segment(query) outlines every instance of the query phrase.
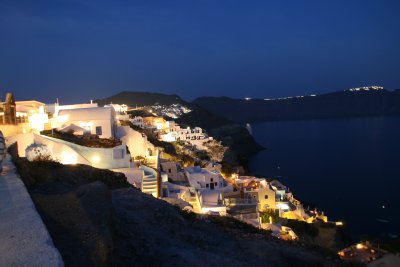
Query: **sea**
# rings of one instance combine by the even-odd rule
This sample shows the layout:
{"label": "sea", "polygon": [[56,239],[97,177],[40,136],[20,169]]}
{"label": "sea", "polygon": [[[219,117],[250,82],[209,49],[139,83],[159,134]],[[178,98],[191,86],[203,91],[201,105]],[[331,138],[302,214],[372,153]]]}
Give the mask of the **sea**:
{"label": "sea", "polygon": [[362,118],[297,121],[287,121],[246,124],[246,126],[259,144],[267,148],[250,159],[250,170],[255,174],[262,177],[277,178],[291,190],[295,197],[303,202],[307,206],[316,206],[318,210],[324,211],[330,221],[342,221],[355,240],[370,238],[376,239],[400,236],[400,117],[370,117]]}

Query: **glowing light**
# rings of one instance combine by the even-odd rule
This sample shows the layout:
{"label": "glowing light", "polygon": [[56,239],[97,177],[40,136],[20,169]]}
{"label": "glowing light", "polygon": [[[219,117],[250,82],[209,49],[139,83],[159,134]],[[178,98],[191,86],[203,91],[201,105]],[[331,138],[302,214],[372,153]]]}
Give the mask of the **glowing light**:
{"label": "glowing light", "polygon": [[338,226],[343,226],[343,222],[339,221],[335,223],[337,227]]}
{"label": "glowing light", "polygon": [[159,130],[163,129],[163,123],[156,123],[156,128]]}
{"label": "glowing light", "polygon": [[76,164],[77,162],[77,155],[73,153],[69,152],[62,152],[61,157],[61,163],[64,164]]}
{"label": "glowing light", "polygon": [[365,247],[362,243],[358,243],[356,246],[356,248],[360,250],[365,248]]}
{"label": "glowing light", "polygon": [[46,114],[33,114],[28,118],[29,122],[30,125],[33,130],[41,131],[44,130],[44,124],[48,122],[48,115]]}
{"label": "glowing light", "polygon": [[248,101],[249,100],[251,100],[251,98],[247,97],[244,99]]}
{"label": "glowing light", "polygon": [[282,210],[289,210],[289,208],[288,204],[284,203],[281,203],[277,204],[277,207]]}
{"label": "glowing light", "polygon": [[92,158],[92,162],[95,163],[101,162],[100,161],[100,157],[98,155],[94,155]]}
{"label": "glowing light", "polygon": [[176,140],[176,134],[172,132],[169,133],[162,136],[162,140],[166,142],[175,142]]}

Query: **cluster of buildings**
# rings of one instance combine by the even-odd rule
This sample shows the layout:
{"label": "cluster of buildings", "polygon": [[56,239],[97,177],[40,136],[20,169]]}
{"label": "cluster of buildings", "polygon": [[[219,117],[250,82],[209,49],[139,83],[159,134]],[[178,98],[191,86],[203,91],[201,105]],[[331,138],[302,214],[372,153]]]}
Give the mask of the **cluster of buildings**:
{"label": "cluster of buildings", "polygon": [[154,105],[151,107],[153,112],[159,116],[166,116],[170,118],[176,119],[180,117],[184,114],[191,112],[191,109],[181,104],[178,103],[167,106],[165,105]]}
{"label": "cluster of buildings", "polygon": [[[184,208],[200,214],[229,215],[261,228],[278,229],[277,233],[292,233],[291,229],[278,226],[272,220],[265,222],[261,221],[260,213],[268,211],[275,213],[281,218],[294,219],[311,223],[316,220],[327,221],[327,217],[323,213],[305,210],[302,205],[283,184],[276,180],[246,176],[235,176],[225,179],[221,173],[221,165],[211,161],[203,167],[197,166],[182,168],[179,162],[164,160],[160,150],[148,141],[145,134],[120,122],[127,121],[138,127],[151,130],[158,134],[160,140],[168,142],[185,142],[202,149],[204,143],[212,139],[200,128],[182,128],[173,121],[168,121],[158,116],[141,117],[137,116],[131,117],[128,113],[128,105],[111,104],[101,107],[96,103],[91,102],[82,104],[62,105],[58,103],[47,105],[38,101],[15,101],[13,95],[8,93],[4,102],[0,102],[0,127],[10,143],[18,142],[18,156],[31,158],[38,147],[48,152],[52,158],[64,164],[83,164],[124,173],[131,184],[139,188],[144,192],[171,201],[180,201]],[[53,135],[54,131],[81,139],[89,138],[92,142],[97,138],[120,141],[113,147],[87,146]],[[295,236],[294,232],[288,236]]]}
{"label": "cluster of buildings", "polygon": [[174,121],[168,121],[161,117],[155,116],[144,117],[138,116],[133,117],[128,119],[132,124],[138,127],[145,129],[150,129],[154,131],[158,137],[160,141],[169,142],[183,142],[189,144],[198,148],[199,149],[204,149],[204,143],[214,139],[208,136],[204,129],[198,127],[190,128],[192,127],[181,128],[181,126]]}
{"label": "cluster of buildings", "polygon": [[[268,180],[264,178],[260,178],[248,176],[239,176],[235,175],[226,180],[222,175],[220,171],[221,165],[212,162],[208,165],[202,168],[198,166],[182,168],[177,162],[161,161],[161,171],[168,177],[164,180],[163,187],[164,197],[181,200],[187,203],[186,209],[202,214],[214,214],[222,216],[228,215],[260,228],[269,229],[276,235],[282,238],[293,239],[297,239],[296,234],[288,227],[279,224],[280,219],[292,219],[312,223],[316,221],[328,222],[327,216],[322,212],[304,209],[302,204],[296,199],[286,186],[282,184],[277,180]],[[261,217],[266,211],[277,215],[278,221],[274,220],[263,221]]]}

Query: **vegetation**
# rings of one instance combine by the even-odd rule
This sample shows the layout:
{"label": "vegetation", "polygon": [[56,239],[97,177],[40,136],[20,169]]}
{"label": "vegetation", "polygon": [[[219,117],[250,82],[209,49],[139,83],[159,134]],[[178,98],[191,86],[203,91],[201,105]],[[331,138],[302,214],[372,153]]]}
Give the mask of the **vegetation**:
{"label": "vegetation", "polygon": [[221,162],[223,160],[225,153],[226,152],[228,148],[223,146],[220,141],[213,139],[214,140],[210,140],[204,143],[205,148],[206,146],[207,153],[211,159],[212,159],[217,162]]}
{"label": "vegetation", "polygon": [[101,138],[96,135],[90,135],[92,134],[77,136],[79,135],[75,135],[71,132],[67,132],[67,133],[55,130],[46,130],[41,132],[41,134],[51,137],[59,139],[79,145],[88,147],[97,148],[111,148],[122,144],[123,143],[119,140],[112,138],[104,139],[106,138]]}
{"label": "vegetation", "polygon": [[270,223],[270,218],[272,221],[272,223],[277,223],[279,220],[279,211],[274,209],[268,209],[265,211],[260,212],[260,215],[262,223]]}
{"label": "vegetation", "polygon": [[290,227],[294,232],[300,236],[301,235],[307,235],[313,238],[317,236],[318,236],[319,232],[318,228],[313,224],[296,220],[288,220],[286,226]]}
{"label": "vegetation", "polygon": [[27,158],[31,161],[38,162],[52,162],[57,161],[52,156],[50,152],[46,146],[40,145],[34,143],[27,147],[26,151],[27,155],[26,154]]}
{"label": "vegetation", "polygon": [[142,156],[137,156],[136,155],[135,160],[140,162],[141,165],[147,165],[148,163],[146,158]]}
{"label": "vegetation", "polygon": [[[220,161],[228,174],[233,168],[238,166],[240,170],[246,168],[249,156],[262,150],[263,148],[255,142],[253,137],[249,133],[246,128],[220,116],[214,114],[210,112],[198,105],[189,103],[182,100],[179,96],[175,95],[156,94],[139,92],[129,92],[125,91],[105,99],[95,100],[99,105],[113,103],[126,104],[130,106],[151,106],[157,103],[161,105],[181,104],[191,109],[191,112],[184,114],[174,121],[178,123],[183,127],[193,127],[197,126],[204,129],[213,137],[221,142],[222,146],[230,148],[224,154],[223,161],[217,160],[219,163]],[[161,144],[154,141],[155,145],[162,147],[169,153],[173,154],[172,147],[166,144]],[[130,112],[133,116],[134,114],[147,116],[149,114],[141,114],[139,110],[138,112]],[[140,131],[142,130],[134,129]]]}
{"label": "vegetation", "polygon": [[154,115],[146,110],[142,109],[137,109],[139,110],[132,110],[127,112],[128,114],[132,116],[132,118],[136,116],[139,116],[144,118],[145,117],[150,117],[154,116]]}

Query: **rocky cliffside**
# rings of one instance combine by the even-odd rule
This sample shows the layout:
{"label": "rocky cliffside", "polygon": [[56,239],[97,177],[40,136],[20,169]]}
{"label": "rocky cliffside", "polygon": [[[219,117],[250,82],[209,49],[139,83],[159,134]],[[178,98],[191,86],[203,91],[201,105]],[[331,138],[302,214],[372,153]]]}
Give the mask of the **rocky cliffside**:
{"label": "rocky cliffside", "polygon": [[125,91],[110,97],[103,99],[94,100],[101,105],[112,103],[119,104],[126,104],[130,106],[146,106],[153,105],[157,103],[161,105],[169,105],[178,103],[188,107],[193,111],[185,114],[176,120],[180,125],[193,127],[198,126],[204,129],[212,136],[218,140],[222,141],[223,145],[229,148],[224,159],[225,171],[229,172],[234,167],[246,167],[247,163],[248,157],[260,151],[264,148],[256,143],[254,139],[243,125],[238,124],[219,115],[214,114],[197,105],[185,101],[177,95],[168,95],[156,93],[134,92]]}
{"label": "rocky cliffside", "polygon": [[201,97],[196,99],[193,103],[214,114],[239,123],[281,120],[299,120],[348,117],[365,116],[381,116],[385,115],[394,116],[400,116],[400,90],[396,90],[391,92],[386,90],[373,90],[371,91],[345,91],[313,96],[296,97],[292,97],[281,99],[266,100],[262,99],[234,99],[227,97]]}
{"label": "rocky cliffside", "polygon": [[42,218],[48,229],[67,266],[240,266],[339,266],[343,263],[334,255],[317,247],[308,247],[303,244],[286,242],[272,238],[269,232],[259,230],[230,218],[206,216],[200,218],[193,214],[183,212],[168,203],[141,192],[127,185],[119,174],[80,165],[68,166],[50,162],[30,162],[14,156],[14,161]]}

